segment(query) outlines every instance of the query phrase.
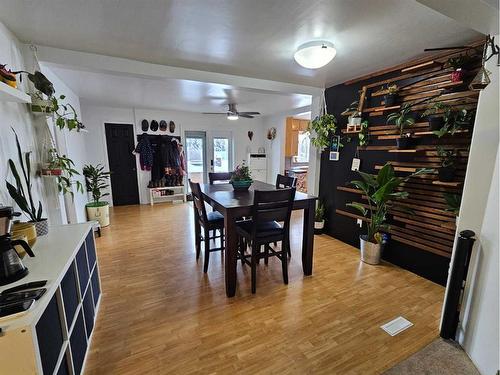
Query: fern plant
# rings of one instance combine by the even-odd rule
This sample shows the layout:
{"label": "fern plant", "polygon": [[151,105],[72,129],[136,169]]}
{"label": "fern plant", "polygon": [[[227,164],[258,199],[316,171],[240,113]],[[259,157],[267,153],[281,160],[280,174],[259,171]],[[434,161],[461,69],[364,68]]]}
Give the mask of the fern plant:
{"label": "fern plant", "polygon": [[9,167],[15,179],[15,186],[7,181],[6,182],[6,186],[9,193],[12,198],[23,212],[29,217],[32,222],[37,222],[42,220],[43,211],[41,202],[39,200],[37,205],[35,205],[32,193],[31,166],[31,152],[24,153],[22,152],[17,134],[14,129],[12,129],[15,135],[15,137],[19,163],[22,174],[22,178],[13,160],[9,158],[8,163]]}

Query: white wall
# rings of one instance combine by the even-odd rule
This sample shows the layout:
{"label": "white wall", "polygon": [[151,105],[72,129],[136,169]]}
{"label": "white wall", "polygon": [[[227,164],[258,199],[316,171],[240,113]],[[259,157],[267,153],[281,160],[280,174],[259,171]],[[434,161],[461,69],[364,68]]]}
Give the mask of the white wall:
{"label": "white wall", "polygon": [[499,367],[499,284],[498,273],[499,269],[498,222],[498,177],[499,115],[499,69],[496,65],[496,59],[492,58],[485,67],[492,72],[490,85],[480,93],[465,182],[459,219],[457,224],[458,232],[467,229],[474,230],[477,240],[473,252],[466,288],[459,332],[459,341],[482,374],[487,375],[495,374]]}
{"label": "white wall", "polygon": [[[163,111],[140,108],[114,108],[89,105],[82,101],[82,113],[84,122],[89,131],[88,137],[86,137],[87,149],[89,156],[89,161],[95,164],[100,163],[109,168],[104,129],[104,123],[122,123],[135,124],[136,134],[142,134],[141,121],[146,118],[149,122],[153,119],[159,120],[164,119],[168,121],[173,120],[176,125],[176,135],[180,131],[184,140],[184,131],[204,131],[208,132],[221,131],[231,131],[233,141],[234,165],[239,164],[246,160],[248,152],[257,152],[259,147],[265,147],[265,131],[261,118],[249,119],[241,118],[237,121],[229,121],[223,116],[214,116],[204,115],[192,112],[174,111]],[[137,158],[137,163],[140,199],[141,204],[149,204],[149,195],[147,189],[150,173],[141,171]],[[246,136],[249,130],[254,132],[252,141]],[[111,204],[113,197],[108,197]],[[164,134],[159,131],[154,134]],[[172,133],[166,132],[167,136]]]}

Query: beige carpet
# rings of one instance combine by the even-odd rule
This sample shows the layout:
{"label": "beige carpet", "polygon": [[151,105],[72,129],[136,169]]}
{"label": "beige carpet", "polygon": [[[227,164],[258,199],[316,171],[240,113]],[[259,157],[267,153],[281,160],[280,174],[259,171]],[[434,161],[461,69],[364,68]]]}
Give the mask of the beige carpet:
{"label": "beige carpet", "polygon": [[453,342],[438,339],[426,347],[384,373],[384,375],[469,375],[481,375],[461,347]]}

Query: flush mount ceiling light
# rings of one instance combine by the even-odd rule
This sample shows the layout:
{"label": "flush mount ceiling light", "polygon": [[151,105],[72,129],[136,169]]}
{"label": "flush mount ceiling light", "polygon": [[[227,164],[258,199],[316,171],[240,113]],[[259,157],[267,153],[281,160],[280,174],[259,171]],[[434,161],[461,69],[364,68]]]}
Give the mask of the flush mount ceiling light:
{"label": "flush mount ceiling light", "polygon": [[302,66],[309,69],[317,69],[322,67],[326,65],[334,58],[336,54],[336,50],[331,42],[325,41],[312,41],[301,45],[294,54],[294,58],[297,63]]}
{"label": "flush mount ceiling light", "polygon": [[228,113],[227,118],[229,120],[238,120],[239,118],[238,114],[230,113]]}

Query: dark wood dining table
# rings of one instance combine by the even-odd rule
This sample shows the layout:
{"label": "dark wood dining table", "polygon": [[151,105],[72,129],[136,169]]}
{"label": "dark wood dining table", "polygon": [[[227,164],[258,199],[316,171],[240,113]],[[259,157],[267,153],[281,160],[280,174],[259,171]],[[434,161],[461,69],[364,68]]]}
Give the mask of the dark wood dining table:
{"label": "dark wood dining table", "polygon": [[[236,290],[237,246],[236,219],[246,216],[251,216],[251,212],[254,198],[254,190],[274,190],[276,186],[255,180],[248,191],[234,191],[232,185],[228,183],[216,184],[202,184],[201,188],[205,201],[224,216],[225,234],[225,279],[226,295],[229,297],[234,297]],[[303,271],[306,276],[312,275],[314,231],[314,225],[315,203],[318,197],[298,192],[296,192],[295,198],[293,206],[293,210],[304,210],[303,221],[302,260]],[[195,225],[196,235],[200,235],[200,227],[195,219]]]}

